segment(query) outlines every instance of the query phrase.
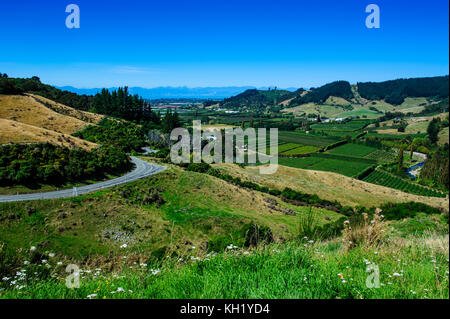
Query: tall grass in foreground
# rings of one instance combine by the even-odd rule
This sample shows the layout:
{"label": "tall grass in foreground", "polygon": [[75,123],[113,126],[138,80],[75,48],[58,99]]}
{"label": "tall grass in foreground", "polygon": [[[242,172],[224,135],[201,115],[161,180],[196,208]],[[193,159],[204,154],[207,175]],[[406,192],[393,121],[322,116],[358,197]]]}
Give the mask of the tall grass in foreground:
{"label": "tall grass in foreground", "polygon": [[[131,270],[127,264],[121,272],[104,274],[105,270],[94,270],[90,273],[83,272],[80,289],[69,289],[65,287],[64,272],[55,278],[33,279],[33,273],[27,273],[20,289],[10,283],[12,279],[1,283],[0,298],[449,298],[449,272],[448,235],[425,240],[407,240],[374,247],[358,247],[348,250],[337,241],[317,243],[290,243],[283,246],[275,244],[249,251],[238,250],[233,247],[221,254],[190,258],[188,262],[167,258],[156,270],[154,265],[137,264]],[[368,275],[366,266],[376,264],[380,271],[380,288],[367,288],[366,283]]]}

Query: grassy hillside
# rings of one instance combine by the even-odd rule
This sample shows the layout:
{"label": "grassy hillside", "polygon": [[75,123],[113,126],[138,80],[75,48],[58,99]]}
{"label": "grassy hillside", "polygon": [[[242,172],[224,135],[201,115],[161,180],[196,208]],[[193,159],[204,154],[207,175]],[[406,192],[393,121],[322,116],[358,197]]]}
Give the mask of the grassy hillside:
{"label": "grassy hillside", "polygon": [[20,143],[49,142],[56,145],[71,147],[80,147],[86,149],[91,149],[98,145],[69,135],[84,128],[92,123],[98,123],[103,117],[103,116],[77,110],[41,97],[30,94],[24,95],[0,95],[0,143]]}
{"label": "grassy hillside", "polygon": [[444,198],[435,198],[413,195],[389,188],[368,183],[331,172],[325,172],[301,169],[283,166],[280,165],[276,173],[272,175],[259,175],[259,167],[250,167],[240,168],[239,166],[231,164],[218,164],[217,166],[222,168],[230,174],[234,176],[239,176],[250,181],[279,189],[287,187],[307,193],[312,194],[316,194],[323,198],[331,200],[336,200],[345,205],[373,207],[383,203],[392,202],[396,203],[409,201],[422,202],[435,207],[441,207],[448,210],[449,206],[448,200]]}
{"label": "grassy hillside", "polygon": [[[156,254],[169,249],[179,254],[184,253],[195,246],[205,249],[220,250],[231,243],[245,245],[245,230],[251,223],[271,228],[275,241],[292,238],[297,232],[298,216],[285,214],[283,210],[289,210],[300,215],[309,212],[309,208],[296,206],[282,202],[271,196],[237,187],[207,175],[173,168],[155,176],[123,186],[70,199],[17,203],[0,204],[1,223],[0,228],[0,239],[11,249],[25,248],[29,246],[41,246],[47,250],[57,252],[68,258],[100,257],[109,252],[116,256],[122,254]],[[340,215],[324,209],[313,208],[313,212],[317,215],[321,224],[336,220]],[[279,202],[274,206],[273,201]],[[127,247],[121,248],[124,243]]]}
{"label": "grassy hillside", "polygon": [[371,118],[377,118],[383,115],[384,112],[418,113],[424,110],[427,105],[431,105],[431,102],[424,98],[405,98],[404,102],[399,105],[393,105],[381,100],[376,100],[366,101],[362,104],[357,103],[354,101],[350,101],[346,103],[335,97],[330,97],[327,101],[320,103],[311,102],[295,106],[284,108],[282,112],[287,113],[291,113],[295,115],[315,115],[320,114],[321,116],[331,118],[357,116]]}
{"label": "grassy hillside", "polygon": [[[287,204],[272,196],[238,187],[208,175],[182,170],[176,166],[158,175],[108,190],[68,199],[30,202],[25,204],[0,204],[0,277],[0,298],[85,298],[92,299],[115,298],[387,298],[448,298],[448,215],[418,213],[405,218],[393,218],[360,225],[364,233],[375,234],[366,227],[375,227],[379,238],[373,243],[370,236],[352,237],[360,232],[344,231],[343,237],[324,240],[300,236],[310,217],[313,225],[323,225],[337,220],[341,215],[327,210]],[[274,244],[251,246],[247,243],[252,225],[258,225],[259,229],[270,227]],[[82,268],[80,289],[66,289],[66,264],[76,263]],[[374,289],[367,286],[367,265],[374,265],[380,269],[379,288]],[[325,187],[321,193],[322,197],[329,195],[330,191]],[[355,248],[348,239],[359,240]],[[294,211],[296,215],[282,213],[287,209]],[[279,209],[273,210],[274,200]],[[254,176],[247,174],[247,178],[255,180]],[[377,206],[383,202],[378,198]]]}
{"label": "grassy hillside", "polygon": [[[31,95],[14,95],[10,96],[6,95],[0,95],[0,118],[8,119],[61,133],[71,134],[86,126],[88,123],[76,117],[57,112],[49,108],[41,102],[43,99],[36,99]],[[74,113],[77,111],[71,109]],[[70,110],[67,106],[65,109]],[[102,119],[98,116],[98,120]]]}
{"label": "grassy hillside", "polygon": [[[149,178],[111,189],[74,198],[18,204],[0,204],[0,275],[3,279],[0,283],[0,298],[85,298],[92,299],[115,298],[390,298],[448,298],[448,215],[419,213],[403,218],[374,222],[379,237],[373,245],[369,237],[355,237],[359,244],[355,248],[348,239],[357,233],[347,232],[341,237],[326,240],[302,237],[311,217],[311,225],[321,225],[335,221],[343,215],[323,209],[288,204],[273,196],[235,186],[208,175],[187,171],[171,166],[167,171]],[[66,265],[73,263],[82,267],[80,289],[66,289]],[[380,271],[379,289],[373,289],[366,285],[368,265],[376,265]],[[253,247],[248,240],[254,240],[254,224],[276,243]],[[322,186],[321,196],[330,199],[330,189],[321,181],[316,184]],[[260,175],[245,174],[246,179],[261,182]],[[276,175],[269,178],[281,189],[283,182]],[[377,206],[391,198],[385,194],[377,198]],[[290,180],[305,181],[289,171]],[[305,171],[313,175],[319,172]],[[237,168],[228,164],[227,168]]]}
{"label": "grassy hillside", "polygon": [[73,147],[80,147],[89,150],[99,146],[98,144],[83,140],[73,136],[26,124],[15,121],[4,119],[0,119],[0,144],[15,143],[35,143],[48,142],[58,146]]}

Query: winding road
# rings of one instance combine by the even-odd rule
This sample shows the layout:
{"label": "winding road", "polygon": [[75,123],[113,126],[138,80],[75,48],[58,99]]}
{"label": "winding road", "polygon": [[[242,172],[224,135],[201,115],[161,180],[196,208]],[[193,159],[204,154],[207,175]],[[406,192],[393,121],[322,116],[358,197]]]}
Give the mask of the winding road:
{"label": "winding road", "polygon": [[13,195],[0,195],[0,202],[14,202],[35,200],[52,199],[72,197],[115,186],[127,183],[153,175],[163,171],[167,167],[149,163],[136,157],[131,157],[132,162],[135,164],[134,170],[122,176],[109,180],[89,185],[81,186],[74,189],[67,189],[58,191]]}

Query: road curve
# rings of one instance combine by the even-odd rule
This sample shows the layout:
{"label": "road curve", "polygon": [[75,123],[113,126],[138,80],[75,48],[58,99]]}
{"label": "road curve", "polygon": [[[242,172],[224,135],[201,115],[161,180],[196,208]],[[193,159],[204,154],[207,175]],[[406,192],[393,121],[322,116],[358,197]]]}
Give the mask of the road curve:
{"label": "road curve", "polygon": [[122,176],[109,180],[89,185],[77,187],[76,192],[72,189],[39,193],[22,194],[16,195],[0,195],[0,202],[14,202],[35,200],[52,199],[72,197],[115,186],[127,183],[156,174],[166,169],[166,167],[150,163],[135,157],[130,157],[135,166],[134,170]]}

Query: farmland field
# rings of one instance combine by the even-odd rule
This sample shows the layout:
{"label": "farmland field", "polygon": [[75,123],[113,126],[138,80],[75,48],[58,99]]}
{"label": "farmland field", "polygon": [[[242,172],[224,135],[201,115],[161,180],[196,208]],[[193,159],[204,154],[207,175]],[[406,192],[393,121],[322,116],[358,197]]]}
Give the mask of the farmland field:
{"label": "farmland field", "polygon": [[319,150],[320,148],[313,146],[303,145],[305,146],[299,146],[293,149],[288,150],[281,153],[281,154],[286,155],[296,155],[307,154],[315,152]]}
{"label": "farmland field", "polygon": [[342,140],[342,138],[336,137],[326,136],[328,137],[323,137],[315,135],[310,135],[296,132],[284,131],[279,131],[279,142],[291,143],[295,143],[305,145],[320,147],[324,147]]}
{"label": "farmland field", "polygon": [[390,151],[378,149],[376,149],[376,150],[364,156],[364,158],[372,159],[376,160],[380,163],[389,163],[394,161],[397,159],[397,155],[394,151],[390,150]]}
{"label": "farmland field", "polygon": [[445,197],[446,195],[438,191],[433,190],[407,181],[407,180],[401,178],[379,170],[376,170],[363,179],[363,181],[380,185],[400,190],[408,193],[425,196],[440,197]]}
{"label": "farmland field", "polygon": [[342,145],[332,149],[327,153],[348,156],[359,157],[363,157],[368,155],[376,150],[376,148],[358,144],[347,143],[347,144]]}
{"label": "farmland field", "polygon": [[373,121],[367,120],[354,120],[344,123],[325,123],[315,124],[311,126],[311,129],[315,130],[332,131],[346,131],[344,132],[356,131],[360,130],[368,124],[372,122]]}
{"label": "farmland field", "polygon": [[292,143],[286,143],[284,144],[280,144],[278,147],[278,153],[282,153],[299,147],[303,145]]}
{"label": "farmland field", "polygon": [[326,154],[320,154],[313,153],[314,156],[305,157],[299,158],[279,158],[279,164],[282,165],[297,168],[333,172],[337,173],[350,177],[356,176],[374,164],[370,162],[358,161],[352,161],[345,158],[339,158],[337,155],[335,158],[322,156]]}
{"label": "farmland field", "polygon": [[426,136],[426,133],[414,134],[381,134],[374,131],[370,131],[366,136],[367,137],[376,137],[384,139],[403,139],[408,137],[411,138],[422,138]]}

